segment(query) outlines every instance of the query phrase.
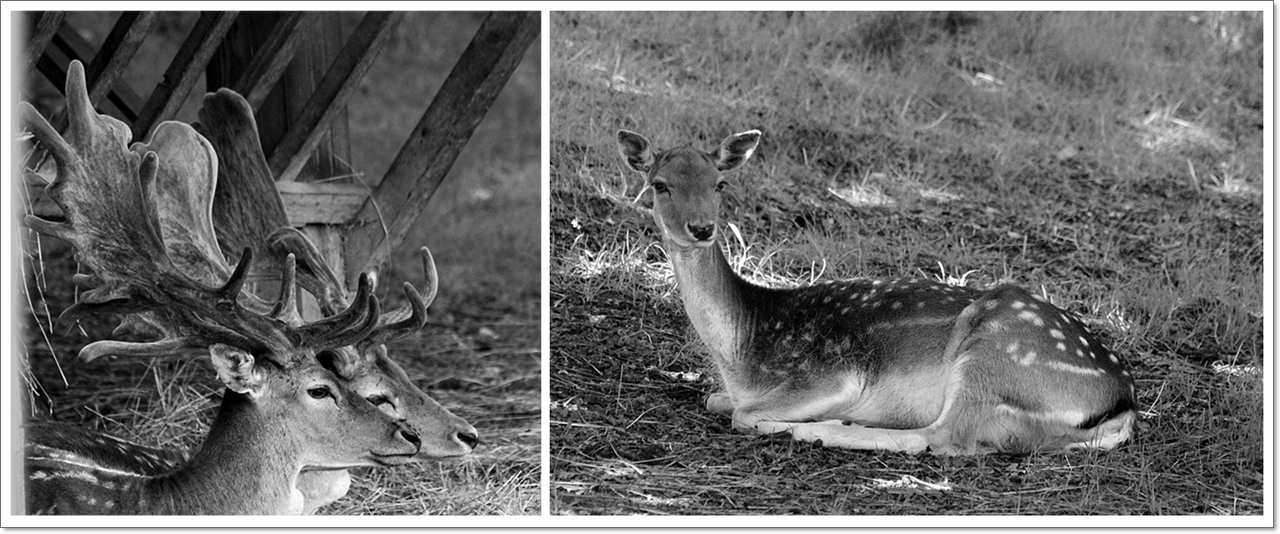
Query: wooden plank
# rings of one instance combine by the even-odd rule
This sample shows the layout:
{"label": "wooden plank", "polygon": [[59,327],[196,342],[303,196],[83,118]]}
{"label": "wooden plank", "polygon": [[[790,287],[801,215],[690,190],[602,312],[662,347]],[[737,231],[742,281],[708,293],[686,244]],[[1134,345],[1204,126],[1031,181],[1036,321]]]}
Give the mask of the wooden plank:
{"label": "wooden plank", "polygon": [[[348,107],[345,101],[338,107],[332,119],[327,123],[322,138],[302,173],[315,178],[307,181],[337,177],[348,177],[356,174],[347,162],[351,162],[349,115]],[[326,68],[340,54],[343,47],[341,37],[316,42],[322,53],[320,57],[328,58]],[[325,21],[324,32],[342,36],[343,15],[339,13],[329,17]],[[364,76],[362,72],[354,82],[352,95]],[[389,30],[388,34],[394,34],[395,23]],[[343,179],[343,183],[351,183],[351,179]]]}
{"label": "wooden plank", "polygon": [[[292,226],[299,227],[316,224],[339,225],[351,220],[364,204],[369,195],[369,190],[362,186],[347,184],[290,182],[276,184],[276,188],[282,198],[286,214]],[[31,198],[32,214],[54,220],[61,220],[62,212],[45,193],[45,183],[27,183],[27,198]],[[335,269],[341,267],[330,263]]]}
{"label": "wooden plank", "polygon": [[64,11],[52,11],[48,12],[36,12],[29,15],[34,21],[30,32],[24,65],[24,72],[30,72],[53,38],[57,33],[66,15]]}
{"label": "wooden plank", "polygon": [[284,200],[285,211],[291,224],[295,226],[301,226],[309,224],[345,224],[351,220],[368,199],[370,192],[366,186],[349,184],[306,182],[276,182],[276,187]]}
{"label": "wooden plank", "polygon": [[257,111],[293,58],[304,37],[308,35],[317,18],[312,12],[289,12],[282,15],[237,81],[231,87],[238,93],[245,97],[253,109]]}
{"label": "wooden plank", "polygon": [[352,282],[350,275],[380,266],[399,245],[447,174],[462,149],[538,34],[540,22],[538,12],[493,13],[484,21],[390,167],[384,179],[353,221],[354,227],[348,234],[346,255],[349,286]]}
{"label": "wooden plank", "polygon": [[153,91],[132,125],[133,140],[143,140],[156,124],[174,117],[186,99],[238,14],[237,12],[204,12],[199,17],[171,62],[161,82]]}
{"label": "wooden plank", "polygon": [[[352,16],[349,14],[330,12],[318,14],[315,37],[307,40],[300,48],[295,58],[286,71],[280,88],[283,92],[284,112],[289,120],[284,133],[293,128],[293,123],[302,117],[324,78],[342,52],[345,40],[342,35],[343,19]],[[289,181],[313,181],[335,176],[350,175],[351,171],[341,162],[350,159],[349,146],[345,141],[347,114],[345,104],[336,107],[325,126],[318,126],[316,132],[318,138],[313,140],[314,148],[304,155],[305,159],[300,166],[296,177],[291,176]]]}
{"label": "wooden plank", "polygon": [[[60,92],[65,88],[66,74],[70,61],[77,59],[87,63],[95,54],[92,46],[69,25],[63,25],[53,39],[52,44],[37,61],[37,68]],[[141,98],[124,83],[112,89],[106,100],[106,112],[129,123],[135,120],[143,102]]]}
{"label": "wooden plank", "polygon": [[[154,12],[123,12],[92,61],[86,67],[86,79],[90,102],[96,107],[109,94],[145,38],[155,17]],[[56,118],[54,125],[58,131],[65,130],[68,119],[64,112]]]}
{"label": "wooden plank", "polygon": [[391,30],[403,17],[403,13],[379,13],[371,12],[365,16],[339,55],[321,80],[299,116],[290,125],[289,130],[269,158],[269,165],[278,181],[292,181],[296,179],[303,166],[322,138],[325,128],[342,110],[382,47],[391,36]]}

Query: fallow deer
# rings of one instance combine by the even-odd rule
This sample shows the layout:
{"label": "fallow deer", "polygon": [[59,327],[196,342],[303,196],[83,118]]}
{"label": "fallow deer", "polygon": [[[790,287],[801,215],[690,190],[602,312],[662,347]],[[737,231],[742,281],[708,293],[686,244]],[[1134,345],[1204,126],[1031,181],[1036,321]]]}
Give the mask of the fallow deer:
{"label": "fallow deer", "polygon": [[794,439],[834,447],[964,455],[997,451],[1022,452],[1084,448],[1110,449],[1130,438],[1136,416],[1134,380],[1121,362],[1074,316],[1011,285],[980,290],[910,279],[858,279],[787,289],[763,287],[746,281],[729,265],[717,241],[723,174],[741,167],[755,151],[761,135],[756,129],[728,136],[709,153],[689,146],[660,152],[638,133],[618,131],[616,144],[627,167],[643,175],[654,197],[653,213],[688,316],[717,369],[725,390],[708,397],[707,409],[731,416],[734,428],[755,433],[789,432]]}
{"label": "fallow deer", "polygon": [[208,348],[220,381],[227,386],[222,407],[203,446],[182,466],[163,474],[153,472],[157,464],[145,449],[104,437],[93,437],[40,423],[30,423],[26,444],[26,492],[28,513],[282,514],[303,512],[303,497],[295,486],[302,469],[341,469],[365,465],[398,465],[410,460],[421,451],[423,440],[408,424],[356,394],[316,355],[392,334],[425,320],[425,308],[416,300],[413,316],[391,324],[379,323],[382,315],[368,278],[362,275],[350,306],[322,320],[307,323],[299,317],[294,295],[295,258],[286,256],[280,296],[274,304],[253,299],[241,290],[253,255],[247,249],[233,271],[216,279],[197,280],[182,269],[180,256],[202,252],[166,248],[156,202],[169,189],[212,193],[217,164],[211,146],[189,126],[171,122],[160,125],[149,143],[126,147],[131,131],[122,121],[94,113],[86,91],[83,66],[77,60],[69,69],[67,84],[69,128],[60,136],[29,104],[19,104],[18,113],[36,141],[50,153],[58,169],[46,192],[63,211],[64,223],[29,216],[25,223],[35,231],[69,241],[79,262],[93,273],[74,277],[76,284],[89,289],[59,317],[60,324],[90,314],[111,312],[126,315],[125,329],[159,339],[144,342],[98,341],[83,347],[79,357],[162,355],[186,348]]}

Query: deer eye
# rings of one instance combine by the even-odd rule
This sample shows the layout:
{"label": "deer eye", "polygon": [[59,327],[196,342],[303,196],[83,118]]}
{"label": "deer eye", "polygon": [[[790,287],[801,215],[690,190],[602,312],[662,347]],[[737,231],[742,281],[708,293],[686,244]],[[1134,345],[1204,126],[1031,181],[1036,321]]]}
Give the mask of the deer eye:
{"label": "deer eye", "polygon": [[367,401],[380,408],[386,407],[393,410],[397,407],[387,395],[376,394],[378,395],[372,395],[366,398]]}
{"label": "deer eye", "polygon": [[727,185],[727,182],[723,181],[716,183],[715,190],[717,193],[722,192]]}
{"label": "deer eye", "polygon": [[322,386],[317,386],[308,389],[307,392],[310,397],[314,399],[322,399],[333,396],[331,392],[328,387]]}
{"label": "deer eye", "polygon": [[663,182],[655,182],[650,185],[656,193],[666,193],[670,190],[667,184]]}

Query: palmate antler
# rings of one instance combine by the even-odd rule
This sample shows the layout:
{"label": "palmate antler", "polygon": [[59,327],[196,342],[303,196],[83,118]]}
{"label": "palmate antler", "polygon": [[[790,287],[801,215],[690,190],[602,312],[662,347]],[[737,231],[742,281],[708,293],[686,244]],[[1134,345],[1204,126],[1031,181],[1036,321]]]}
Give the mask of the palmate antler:
{"label": "palmate antler", "polygon": [[[350,299],[343,285],[308,238],[290,225],[262,150],[252,109],[243,97],[228,88],[206,95],[199,117],[198,129],[209,141],[222,161],[218,179],[220,184],[214,196],[213,219],[222,249],[230,257],[234,251],[265,246],[266,251],[256,256],[259,268],[268,272],[277,272],[284,257],[292,253],[297,259],[299,284],[318,298],[323,314],[330,315],[349,306]],[[408,304],[381,315],[373,332],[359,343],[359,351],[413,334],[426,325],[426,310],[436,296],[438,283],[434,261],[429,251],[422,247],[421,254],[427,289],[421,294],[408,281],[402,286]]]}
{"label": "palmate antler", "polygon": [[[108,354],[142,356],[165,354],[180,348],[227,344],[262,354],[287,367],[298,362],[303,349],[321,350],[349,345],[369,337],[379,325],[380,307],[367,277],[362,277],[351,307],[324,320],[309,324],[289,321],[287,305],[263,310],[263,303],[242,304],[242,288],[253,253],[247,249],[233,271],[221,260],[222,269],[207,260],[222,257],[215,247],[207,246],[212,232],[209,199],[216,180],[217,159],[211,145],[187,125],[170,122],[159,126],[149,143],[126,147],[131,131],[122,121],[94,112],[87,96],[83,66],[76,60],[69,68],[66,91],[69,126],[65,136],[60,135],[28,103],[19,104],[20,119],[52,156],[57,166],[56,178],[47,188],[48,195],[63,211],[66,221],[58,223],[28,215],[25,223],[35,231],[71,242],[77,259],[93,273],[76,277],[76,284],[90,288],[60,318],[60,322],[93,313],[110,312],[134,315],[127,324],[161,338],[151,342],[98,341],[81,349],[81,358],[91,359]],[[185,219],[161,217],[159,212],[188,214]],[[280,267],[292,278],[290,260]]]}

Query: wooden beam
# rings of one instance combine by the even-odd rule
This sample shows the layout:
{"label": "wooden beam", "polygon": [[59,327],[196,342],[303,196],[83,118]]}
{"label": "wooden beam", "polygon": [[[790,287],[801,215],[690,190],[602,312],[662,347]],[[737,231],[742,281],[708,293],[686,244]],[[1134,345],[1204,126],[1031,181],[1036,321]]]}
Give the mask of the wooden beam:
{"label": "wooden beam", "polygon": [[[37,61],[37,69],[60,91],[64,91],[66,80],[66,73],[71,61],[77,59],[86,63],[96,55],[91,44],[82,37],[70,25],[63,25],[53,39],[50,47],[46,47],[46,51]],[[141,98],[126,84],[120,84],[113,88],[106,100],[108,112],[113,109],[115,117],[130,123],[135,120],[143,102]]]}
{"label": "wooden beam", "polygon": [[200,16],[170,63],[160,84],[154,89],[132,124],[133,138],[136,142],[143,140],[153,127],[160,122],[172,119],[185,101],[236,17],[238,12],[204,12]]}
{"label": "wooden beam", "polygon": [[236,83],[230,86],[238,93],[245,97],[254,111],[257,111],[288,66],[303,39],[309,32],[317,18],[311,12],[289,12],[283,14]]}
{"label": "wooden beam", "polygon": [[23,64],[24,72],[30,72],[44,52],[50,42],[57,33],[67,13],[58,10],[49,12],[36,12],[29,15],[35,21],[31,27],[25,59]]}
{"label": "wooden beam", "polygon": [[[155,17],[154,12],[123,12],[118,19],[92,61],[86,67],[86,78],[89,100],[96,107],[106,98],[144,40]],[[55,119],[54,126],[59,132],[65,129],[68,119],[64,111]]]}
{"label": "wooden beam", "polygon": [[388,170],[383,180],[352,222],[356,225],[348,235],[346,247],[347,284],[353,284],[350,275],[379,267],[399,245],[447,174],[457,157],[538,34],[540,18],[537,12],[493,13],[484,21]]}
{"label": "wooden beam", "polygon": [[[306,40],[283,76],[280,89],[283,96],[285,113],[289,120],[277,141],[282,141],[294,122],[303,115],[325,76],[342,53],[347,41],[343,36],[343,18],[350,18],[349,14],[331,12],[318,14],[315,37]],[[326,118],[326,125],[319,128],[315,134],[318,138],[293,180],[302,181],[328,181],[327,178],[353,175],[354,171],[346,162],[351,161],[349,135],[348,107],[344,104],[333,108],[333,113]],[[363,15],[356,17],[358,23]],[[357,78],[355,86],[361,82]]]}
{"label": "wooden beam", "polygon": [[269,165],[277,181],[294,181],[323,136],[325,129],[333,118],[339,114],[380,51],[391,35],[391,31],[403,17],[404,13],[389,13],[371,12],[365,16],[339,55],[321,80],[299,116],[290,125],[289,130],[269,158]]}
{"label": "wooden beam", "polygon": [[[291,225],[297,227],[313,224],[336,225],[346,223],[360,210],[369,195],[369,190],[362,186],[347,184],[289,182],[275,184],[282,199],[285,211]],[[53,220],[60,220],[63,216],[61,210],[45,193],[46,183],[26,183],[27,198],[31,200],[32,214]]]}

